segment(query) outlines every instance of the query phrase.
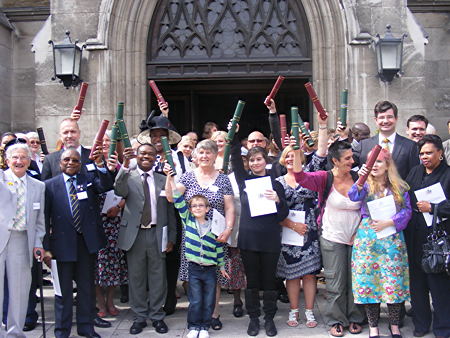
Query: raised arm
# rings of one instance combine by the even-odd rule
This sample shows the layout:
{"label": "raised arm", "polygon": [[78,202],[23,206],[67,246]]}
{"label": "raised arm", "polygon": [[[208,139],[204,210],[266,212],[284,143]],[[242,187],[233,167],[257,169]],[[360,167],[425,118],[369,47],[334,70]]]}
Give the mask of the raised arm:
{"label": "raised arm", "polygon": [[316,154],[321,157],[323,157],[327,156],[327,150],[328,136],[327,134],[328,130],[327,126],[328,114],[326,116],[323,120],[318,112],[318,122],[319,126],[318,137],[318,148]]}
{"label": "raised arm", "polygon": [[281,141],[281,132],[279,119],[276,108],[275,102],[272,98],[271,101],[270,105],[266,106],[267,107],[269,111],[269,115],[268,119],[271,133],[273,137],[278,148],[278,149],[282,150],[283,148]]}

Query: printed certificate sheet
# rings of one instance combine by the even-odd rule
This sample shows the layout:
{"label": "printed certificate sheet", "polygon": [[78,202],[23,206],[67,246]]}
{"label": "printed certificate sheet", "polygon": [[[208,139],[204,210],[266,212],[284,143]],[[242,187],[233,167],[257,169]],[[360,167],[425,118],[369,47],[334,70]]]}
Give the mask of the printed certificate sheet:
{"label": "printed certificate sheet", "polygon": [[[422,189],[414,191],[416,196],[417,201],[427,201],[431,203],[436,204],[441,202],[446,199],[443,189],[440,183],[438,183]],[[426,212],[422,213],[428,227],[432,226],[432,222],[433,214]]]}
{"label": "printed certificate sheet", "polygon": [[[382,198],[376,199],[367,203],[370,215],[372,220],[386,220],[391,219],[396,213],[396,208],[394,199],[392,194]],[[387,237],[396,233],[396,229],[394,225],[386,228],[381,231],[376,233],[378,239]]]}
{"label": "printed certificate sheet", "polygon": [[[304,244],[304,236],[303,236],[299,234],[295,231],[289,228],[283,226],[282,231],[282,244],[292,245],[299,246],[303,246]],[[287,218],[292,221],[298,223],[305,223],[305,211],[302,211],[290,210]]]}
{"label": "printed certificate sheet", "polygon": [[273,190],[271,180],[269,176],[264,176],[264,177],[247,180],[245,182],[246,187],[245,190],[248,196],[250,212],[252,217],[270,214],[277,213],[275,201],[270,200],[265,197],[264,194],[267,190]]}

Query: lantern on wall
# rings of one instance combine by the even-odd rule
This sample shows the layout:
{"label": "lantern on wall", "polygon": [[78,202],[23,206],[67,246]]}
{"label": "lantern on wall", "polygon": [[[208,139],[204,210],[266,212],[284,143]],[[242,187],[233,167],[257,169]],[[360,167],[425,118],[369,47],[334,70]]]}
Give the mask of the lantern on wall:
{"label": "lantern on wall", "polygon": [[70,38],[70,32],[66,31],[66,35],[65,40],[59,43],[54,43],[51,39],[48,43],[52,45],[53,53],[54,75],[52,79],[53,81],[58,77],[67,89],[71,86],[75,87],[82,81],[80,77],[81,69],[82,51],[85,45],[77,46],[78,40],[72,42]]}

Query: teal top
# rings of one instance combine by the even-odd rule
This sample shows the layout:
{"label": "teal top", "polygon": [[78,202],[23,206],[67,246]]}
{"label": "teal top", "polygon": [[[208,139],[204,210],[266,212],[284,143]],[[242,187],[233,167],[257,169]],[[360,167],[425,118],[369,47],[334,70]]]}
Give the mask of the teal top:
{"label": "teal top", "polygon": [[185,256],[188,261],[206,266],[217,265],[224,268],[224,255],[222,243],[216,241],[217,236],[213,234],[210,230],[202,236],[201,235],[195,218],[190,211],[184,198],[178,191],[173,193],[175,207],[178,209],[185,231]]}

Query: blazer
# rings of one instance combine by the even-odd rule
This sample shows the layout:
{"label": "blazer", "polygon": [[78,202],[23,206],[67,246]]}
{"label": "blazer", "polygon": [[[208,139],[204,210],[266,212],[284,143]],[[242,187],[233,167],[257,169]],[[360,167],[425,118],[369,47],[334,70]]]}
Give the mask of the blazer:
{"label": "blazer", "polygon": [[[33,249],[36,247],[43,247],[42,241],[45,233],[44,217],[45,199],[45,184],[27,175],[26,176],[26,223],[28,242],[30,269],[33,262]],[[0,170],[0,202],[2,210],[0,213],[0,253],[4,250],[11,234],[8,228],[14,218],[16,210],[17,196],[15,188],[12,184],[12,177],[13,173],[9,169],[5,171]]]}
{"label": "blazer", "polygon": [[[62,152],[65,150],[63,149],[52,153],[46,156],[44,160],[41,175],[41,179],[44,181],[51,178],[56,176],[61,173],[60,164],[60,159]],[[82,168],[82,172],[87,171],[84,165],[94,162],[89,159],[90,150],[83,147],[81,147],[81,163],[83,164]]]}
{"label": "blazer", "polygon": [[[52,254],[58,261],[67,262],[72,262],[77,261],[77,233],[74,227],[70,204],[67,193],[66,184],[62,173],[44,182],[46,186],[45,200],[46,198],[45,211],[46,237],[44,241],[44,248],[52,252]],[[89,253],[93,254],[105,246],[106,242],[105,235],[101,222],[99,200],[97,195],[113,188],[113,182],[109,173],[104,173],[98,170],[97,173],[77,173],[77,184],[82,190],[87,192],[87,199],[79,199],[80,213],[81,217],[80,222],[82,235],[84,238]]]}
{"label": "blazer", "polygon": [[[395,138],[394,147],[392,157],[395,163],[401,178],[405,180],[412,168],[419,164],[419,156],[417,144],[415,142],[397,134]],[[379,144],[379,136],[376,135],[370,138],[362,140],[356,147],[354,152],[355,158],[355,163],[360,166],[364,163],[366,163],[368,153],[375,145]]]}
{"label": "blazer", "polygon": [[[137,170],[129,170],[122,167],[119,171],[115,181],[114,188],[116,195],[126,198],[126,202],[121,221],[118,240],[118,247],[127,251],[132,247],[139,231],[141,218],[144,206],[145,199],[142,179]],[[175,244],[176,240],[176,222],[173,204],[167,201],[164,188],[166,179],[165,176],[154,172],[155,189],[157,204],[157,224],[156,228],[159,252],[164,256],[162,249],[162,228],[167,225],[168,237],[168,241]]]}

